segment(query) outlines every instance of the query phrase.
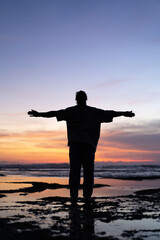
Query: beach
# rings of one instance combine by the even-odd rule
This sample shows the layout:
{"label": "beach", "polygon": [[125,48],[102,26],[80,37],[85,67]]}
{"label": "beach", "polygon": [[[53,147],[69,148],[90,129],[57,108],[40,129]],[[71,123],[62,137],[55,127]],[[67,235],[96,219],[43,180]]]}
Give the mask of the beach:
{"label": "beach", "polygon": [[33,172],[27,175],[18,174],[8,175],[2,168],[0,179],[0,231],[1,239],[5,240],[16,239],[26,240],[31,239],[98,239],[122,240],[137,239],[156,240],[160,239],[160,179],[149,179],[126,179],[100,178],[96,177],[93,195],[94,202],[90,204],[84,203],[82,188],[83,179],[79,191],[79,197],[77,207],[72,207],[69,196],[68,177],[58,177],[38,176],[37,173],[33,176]]}

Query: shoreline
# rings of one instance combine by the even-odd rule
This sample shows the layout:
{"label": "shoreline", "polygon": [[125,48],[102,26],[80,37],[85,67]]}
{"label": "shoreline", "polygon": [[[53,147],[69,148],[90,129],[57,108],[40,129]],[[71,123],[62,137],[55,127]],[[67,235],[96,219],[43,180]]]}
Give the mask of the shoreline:
{"label": "shoreline", "polygon": [[[30,184],[33,186],[16,189],[8,190],[0,190],[0,196],[4,195],[2,194],[13,193],[22,193],[27,194],[31,193],[40,192],[44,191],[48,189],[59,189],[64,188],[69,189],[69,185],[67,184],[52,183],[38,182],[31,182],[25,181],[27,182],[10,182],[8,183],[19,184]],[[94,188],[108,187],[111,185],[103,184],[94,184]],[[80,184],[80,188],[78,189],[82,189],[84,185]]]}
{"label": "shoreline", "polygon": [[[103,176],[103,175],[101,176],[95,175],[94,179],[107,179],[124,180],[132,180],[136,181],[151,180],[156,180],[160,179],[160,176],[134,176],[128,177],[130,176],[124,177],[126,176],[121,177],[117,176]],[[69,178],[69,176],[68,175],[64,176],[50,175],[37,175],[33,176],[35,175],[31,176],[34,178],[36,177],[43,178],[51,178],[51,179],[56,177],[59,178]],[[20,173],[18,174],[0,174],[0,177],[4,177],[19,176],[23,176],[27,178],[28,177],[32,177],[30,176],[32,175],[23,175]],[[80,177],[83,178],[83,176]]]}

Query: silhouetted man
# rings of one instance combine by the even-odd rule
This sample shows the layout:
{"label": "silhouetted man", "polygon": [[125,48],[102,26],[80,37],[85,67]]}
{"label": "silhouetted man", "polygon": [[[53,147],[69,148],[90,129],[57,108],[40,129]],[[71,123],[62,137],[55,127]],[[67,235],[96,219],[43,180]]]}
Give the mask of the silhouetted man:
{"label": "silhouetted man", "polygon": [[71,200],[73,204],[77,202],[79,185],[80,183],[80,174],[81,166],[83,166],[83,173],[84,177],[83,188],[83,195],[86,201],[90,201],[93,190],[94,178],[94,163],[95,153],[97,145],[100,135],[100,131],[101,123],[112,122],[114,117],[124,116],[127,117],[133,117],[136,115],[131,111],[120,112],[114,111],[104,110],[92,107],[86,105],[87,97],[86,93],[84,91],[80,91],[76,93],[76,97],[77,105],[67,108],[63,110],[44,112],[38,112],[34,110],[27,112],[32,117],[45,117],[49,118],[52,117],[56,117],[58,122],[59,121],[65,120],[67,124],[68,146],[70,147],[69,151],[70,163],[70,173],[69,180],[70,192]]}

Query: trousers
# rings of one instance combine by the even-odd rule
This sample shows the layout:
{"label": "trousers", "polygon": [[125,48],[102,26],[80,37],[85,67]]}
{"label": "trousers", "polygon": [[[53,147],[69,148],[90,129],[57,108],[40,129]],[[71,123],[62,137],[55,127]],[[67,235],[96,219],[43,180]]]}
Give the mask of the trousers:
{"label": "trousers", "polygon": [[77,199],[78,195],[78,191],[80,184],[80,179],[81,167],[83,167],[83,194],[84,198],[90,198],[92,194],[93,190],[94,182],[94,164],[95,152],[94,148],[90,145],[88,144],[78,143],[74,143],[70,145],[69,153],[70,161],[70,172],[69,179],[70,195],[72,199]]}

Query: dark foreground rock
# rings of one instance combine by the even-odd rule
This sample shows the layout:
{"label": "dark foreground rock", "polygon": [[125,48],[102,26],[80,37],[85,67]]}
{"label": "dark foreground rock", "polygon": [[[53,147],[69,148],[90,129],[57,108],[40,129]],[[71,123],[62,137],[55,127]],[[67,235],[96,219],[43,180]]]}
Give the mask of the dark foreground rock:
{"label": "dark foreground rock", "polygon": [[150,239],[160,239],[160,226],[159,222],[160,218],[160,189],[155,189],[151,190],[147,190],[136,192],[135,194],[127,196],[94,198],[95,202],[87,205],[81,197],[78,201],[78,205],[74,206],[70,205],[70,199],[66,197],[50,197],[38,199],[37,201],[25,201],[17,202],[12,208],[8,206],[2,206],[0,210],[0,235],[2,240],[31,240],[70,239],[92,239],[124,240],[135,239],[139,240]]}

